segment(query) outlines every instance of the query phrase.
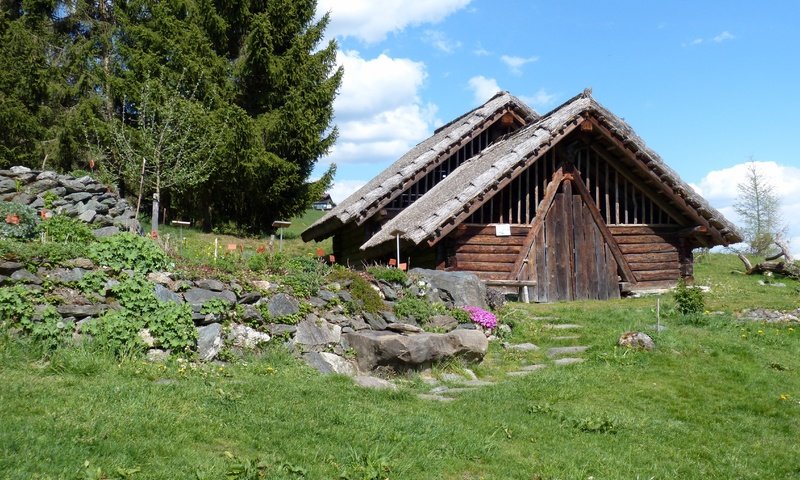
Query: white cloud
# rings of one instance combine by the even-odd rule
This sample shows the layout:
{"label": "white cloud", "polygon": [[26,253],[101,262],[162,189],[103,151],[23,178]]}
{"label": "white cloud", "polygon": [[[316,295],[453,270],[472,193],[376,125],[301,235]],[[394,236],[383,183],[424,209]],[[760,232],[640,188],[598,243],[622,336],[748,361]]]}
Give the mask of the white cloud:
{"label": "white cloud", "polygon": [[380,1],[366,0],[320,0],[317,8],[320,13],[331,12],[331,22],[326,32],[330,36],[354,37],[368,43],[375,43],[384,40],[389,33],[400,31],[409,26],[439,22],[451,14],[467,6],[471,0],[384,0]]}
{"label": "white cloud", "polygon": [[339,203],[366,184],[368,182],[361,180],[336,180],[331,187],[328,192],[331,196],[334,202]]}
{"label": "white cloud", "polygon": [[721,43],[723,42],[732,40],[736,38],[734,35],[727,31],[723,31],[718,35],[713,38],[714,43]]}
{"label": "white cloud", "polygon": [[482,104],[501,90],[497,82],[494,78],[488,78],[480,75],[472,77],[468,81],[468,86],[473,92],[474,103]]}
{"label": "white cloud", "polygon": [[473,50],[473,54],[477,56],[488,56],[492,54],[493,53],[486,49],[479,43],[478,43],[477,47]]}
{"label": "white cloud", "polygon": [[520,99],[537,110],[541,113],[549,108],[548,107],[552,106],[557,97],[557,94],[547,92],[544,88],[540,88],[533,96],[520,96]]}
{"label": "white cloud", "polygon": [[445,53],[451,54],[463,44],[459,41],[448,38],[443,32],[435,30],[427,30],[421,39],[435,48]]}
{"label": "white cloud", "polygon": [[517,74],[521,74],[521,69],[524,65],[538,61],[539,57],[535,56],[527,57],[512,56],[506,55],[501,55],[501,61],[507,65],[512,73]]}
{"label": "white cloud", "polygon": [[340,92],[334,103],[339,137],[330,154],[320,163],[377,163],[395,160],[428,135],[437,121],[435,117],[437,108],[434,104],[423,104],[418,93],[426,78],[425,64],[407,59],[395,58],[382,54],[373,59],[363,59],[357,51],[348,51],[337,54],[337,62],[344,67],[344,75]]}
{"label": "white cloud", "polygon": [[782,219],[787,228],[786,236],[790,241],[791,248],[795,256],[800,256],[800,215],[796,215],[800,208],[800,203],[797,199],[800,195],[800,168],[778,164],[772,161],[758,161],[741,163],[728,168],[712,171],[702,178],[698,185],[690,185],[705,198],[727,218],[736,224],[740,224],[740,220],[733,206],[736,202],[738,195],[738,184],[742,183],[746,177],[748,165],[752,162],[758,171],[773,188],[775,193],[781,201],[782,207]]}

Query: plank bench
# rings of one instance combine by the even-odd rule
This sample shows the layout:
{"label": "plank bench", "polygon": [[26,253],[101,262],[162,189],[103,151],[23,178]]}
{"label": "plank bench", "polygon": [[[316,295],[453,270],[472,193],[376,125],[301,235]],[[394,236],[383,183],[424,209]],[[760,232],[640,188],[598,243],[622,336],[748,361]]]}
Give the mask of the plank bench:
{"label": "plank bench", "polygon": [[508,293],[517,293],[521,301],[525,303],[530,303],[528,289],[528,287],[536,286],[537,282],[534,280],[485,280],[484,282],[487,287],[497,287],[501,290]]}

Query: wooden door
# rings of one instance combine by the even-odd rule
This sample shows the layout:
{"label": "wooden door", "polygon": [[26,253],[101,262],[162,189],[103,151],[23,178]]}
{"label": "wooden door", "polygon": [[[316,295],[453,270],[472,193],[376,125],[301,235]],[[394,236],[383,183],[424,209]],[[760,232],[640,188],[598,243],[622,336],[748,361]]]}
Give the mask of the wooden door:
{"label": "wooden door", "polygon": [[562,301],[581,299],[599,299],[620,298],[618,273],[619,266],[613,251],[615,246],[613,237],[604,234],[604,225],[598,225],[597,216],[592,214],[593,205],[588,204],[580,192],[573,194],[573,178],[566,178],[559,186],[541,222],[541,226],[535,234],[528,263],[531,277],[537,280],[537,286],[533,288],[532,299],[539,302]]}

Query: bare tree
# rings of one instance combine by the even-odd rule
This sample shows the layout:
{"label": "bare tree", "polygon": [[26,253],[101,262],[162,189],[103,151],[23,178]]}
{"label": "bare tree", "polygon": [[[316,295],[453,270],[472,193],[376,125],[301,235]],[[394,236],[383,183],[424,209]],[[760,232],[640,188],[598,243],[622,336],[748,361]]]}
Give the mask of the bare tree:
{"label": "bare tree", "polygon": [[747,173],[744,181],[737,186],[739,195],[738,199],[734,206],[736,212],[741,219],[745,240],[749,245],[751,253],[759,255],[767,254],[781,230],[780,207],[780,200],[774,192],[774,188],[758,169],[755,163],[751,161],[747,166]]}

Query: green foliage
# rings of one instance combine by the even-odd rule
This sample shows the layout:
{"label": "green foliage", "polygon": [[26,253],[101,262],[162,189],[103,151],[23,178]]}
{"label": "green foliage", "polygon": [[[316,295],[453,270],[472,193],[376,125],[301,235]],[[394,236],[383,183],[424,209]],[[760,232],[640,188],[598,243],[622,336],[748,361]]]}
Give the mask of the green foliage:
{"label": "green foliage", "polygon": [[408,277],[405,271],[397,268],[393,268],[382,266],[373,266],[368,268],[368,272],[374,276],[378,280],[382,280],[391,283],[395,283],[403,285],[406,285],[408,281]]}
{"label": "green foliage", "polygon": [[189,353],[194,349],[197,339],[197,332],[193,324],[191,307],[187,304],[177,304],[169,302],[160,304],[159,312],[154,316],[148,319],[147,326],[152,334],[157,340],[160,347],[174,352]]}
{"label": "green foliage", "polygon": [[64,261],[79,257],[84,257],[88,255],[88,245],[80,243],[55,243],[23,242],[0,239],[0,256],[18,261],[24,263],[43,265],[48,265],[59,264]]}
{"label": "green foliage", "polygon": [[45,209],[53,209],[53,203],[60,198],[54,191],[48,189],[42,196],[43,201]]}
{"label": "green foliage", "polygon": [[71,242],[76,243],[81,243],[87,245],[95,241],[95,238],[87,224],[79,220],[62,215],[56,215],[48,219],[40,222],[38,226],[38,231],[44,233],[44,237],[45,241],[65,243]]}
{"label": "green foliage", "polygon": [[330,273],[328,280],[343,283],[341,284],[346,285],[353,299],[352,305],[348,305],[351,311],[356,312],[361,311],[373,313],[377,313],[386,309],[385,305],[382,300],[379,293],[374,289],[370,283],[355,271],[336,265]]}
{"label": "green foliage", "polygon": [[295,257],[290,257],[285,261],[284,266],[286,273],[281,280],[284,284],[290,287],[296,296],[304,298],[314,295],[318,292],[325,278],[330,271],[330,267],[316,258],[308,256],[297,256]]}
{"label": "green foliage", "polygon": [[0,239],[32,239],[36,232],[37,218],[36,210],[28,206],[12,202],[6,202],[0,201]]}
{"label": "green foliage", "polygon": [[201,310],[201,314],[223,314],[231,310],[231,306],[225,301],[221,299],[217,298],[206,301],[203,304]]}
{"label": "green foliage", "polygon": [[705,302],[702,290],[696,287],[688,286],[682,278],[678,284],[673,294],[675,302],[676,310],[684,316],[692,316],[702,314],[705,306]]}
{"label": "green foliage", "polygon": [[399,318],[410,317],[414,318],[417,322],[422,323],[427,322],[432,316],[446,314],[449,312],[444,305],[439,303],[433,304],[423,298],[408,295],[395,303],[394,308],[395,313]]}
{"label": "green foliage", "polygon": [[264,272],[267,268],[268,263],[267,259],[267,255],[258,253],[257,253],[248,258],[248,268],[252,271],[258,273]]}
{"label": "green foliage", "polygon": [[168,257],[155,243],[147,238],[128,233],[121,233],[108,237],[106,237],[91,245],[89,251],[89,257],[99,265],[106,266],[116,271],[127,270],[133,270],[140,273],[146,273],[165,269],[168,264]]}
{"label": "green foliage", "polygon": [[0,288],[0,322],[7,325],[26,324],[32,320],[34,312],[34,306],[31,297],[31,293],[29,289],[21,285],[15,285],[10,287],[4,287]]}
{"label": "green foliage", "polygon": [[77,283],[77,287],[84,293],[92,293],[104,295],[106,290],[106,284],[108,280],[108,276],[101,270],[94,270],[86,273]]}
{"label": "green foliage", "polygon": [[106,312],[103,316],[84,325],[83,331],[92,336],[98,345],[120,357],[134,356],[141,353],[145,346],[138,333],[144,326],[143,318],[134,314],[126,309],[121,310],[113,310]]}
{"label": "green foliage", "polygon": [[74,330],[74,321],[65,322],[55,308],[48,305],[41,313],[41,320],[37,321],[27,322],[24,324],[25,330],[28,333],[42,346],[49,352],[67,344],[71,339],[72,334]]}
{"label": "green foliage", "polygon": [[461,308],[456,307],[448,310],[448,315],[452,316],[457,320],[459,324],[471,323],[471,318],[470,313],[465,310]]}

